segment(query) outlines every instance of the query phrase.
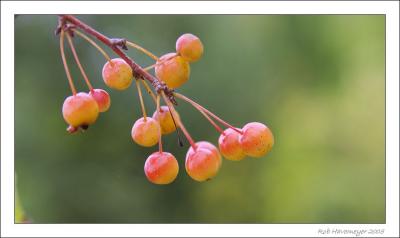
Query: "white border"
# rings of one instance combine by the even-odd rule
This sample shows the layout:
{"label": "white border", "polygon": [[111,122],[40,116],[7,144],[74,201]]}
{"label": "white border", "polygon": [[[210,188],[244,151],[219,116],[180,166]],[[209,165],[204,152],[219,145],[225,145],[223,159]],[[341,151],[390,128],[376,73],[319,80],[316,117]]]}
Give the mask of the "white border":
{"label": "white border", "polygon": [[[39,236],[43,237],[66,236],[94,236],[98,237],[113,236],[229,236],[235,237],[240,236],[294,236],[298,237],[313,236],[318,236],[318,229],[334,228],[347,229],[385,229],[385,236],[397,236],[399,231],[399,103],[399,3],[394,1],[388,2],[357,1],[323,2],[310,1],[306,2],[258,2],[180,2],[123,2],[119,4],[115,2],[98,2],[88,1],[84,2],[64,1],[51,2],[47,1],[39,2],[28,1],[24,2],[2,2],[1,8],[1,141],[1,236]],[[106,224],[72,225],[60,224],[50,225],[22,224],[14,224],[13,218],[14,170],[13,164],[14,154],[14,79],[14,14],[57,14],[55,13],[92,14],[240,14],[386,14],[386,68],[386,101],[387,105],[386,118],[386,146],[387,158],[386,171],[387,201],[386,216],[387,225],[317,225],[313,224],[307,225],[250,224],[246,225],[207,225],[203,224],[182,225]]]}

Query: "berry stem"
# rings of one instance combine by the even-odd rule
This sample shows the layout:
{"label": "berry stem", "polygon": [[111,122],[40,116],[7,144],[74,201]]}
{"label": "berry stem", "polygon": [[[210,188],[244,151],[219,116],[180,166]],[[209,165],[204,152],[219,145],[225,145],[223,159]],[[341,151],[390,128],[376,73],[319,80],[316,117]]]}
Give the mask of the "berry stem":
{"label": "berry stem", "polygon": [[73,83],[73,81],[68,67],[65,55],[64,48],[64,36],[65,32],[62,30],[61,29],[60,44],[60,50],[63,63],[69,83],[71,90],[73,95],[76,95],[76,89]]}
{"label": "berry stem", "polygon": [[136,49],[142,52],[147,55],[151,58],[156,61],[158,60],[158,57],[156,56],[152,53],[146,49],[142,47],[141,46],[129,41],[126,41],[126,45],[127,45]]}
{"label": "berry stem", "polygon": [[156,110],[159,111],[160,111],[160,95],[157,95],[156,102]]}
{"label": "berry stem", "polygon": [[141,89],[140,85],[137,78],[136,80],[135,80],[135,81],[138,92],[140,102],[143,116],[144,117],[144,121],[148,120],[147,119],[147,114],[145,108],[144,102]]}
{"label": "berry stem", "polygon": [[197,150],[197,146],[192,138],[189,133],[184,126],[173,105],[169,99],[168,99],[164,93],[165,92],[161,92],[161,96],[162,95],[164,100],[169,108],[170,112],[171,112],[174,119],[178,125],[179,129],[180,128],[187,139],[192,147],[195,151]]}
{"label": "berry stem", "polygon": [[[162,139],[162,134],[160,130],[159,137],[159,152],[161,153],[163,152]],[[160,109],[160,97],[161,96],[157,95],[156,102],[156,110],[159,111]],[[160,124],[160,121],[159,122]]]}
{"label": "berry stem", "polygon": [[70,35],[67,32],[67,39],[74,57],[77,64],[86,83],[90,91],[93,91],[93,88],[90,82],[88,77],[87,76],[85,71],[80,62],[79,58],[77,54],[72,40]]}
{"label": "berry stem", "polygon": [[142,80],[141,81],[141,82],[144,86],[146,90],[150,95],[153,99],[153,100],[157,106],[157,100],[156,96],[150,87],[147,83],[146,81]]}
{"label": "berry stem", "polygon": [[202,109],[196,106],[194,106],[213,126],[218,132],[224,135],[225,135],[225,134],[224,130],[213,121]]}
{"label": "berry stem", "polygon": [[75,33],[87,41],[97,49],[105,58],[108,62],[110,62],[111,65],[113,65],[113,64],[109,55],[96,43],[91,39],[84,34],[79,31],[75,29],[73,29],[74,33]]}
{"label": "berry stem", "polygon": [[174,93],[175,96],[191,104],[196,108],[206,113],[218,121],[225,126],[232,129],[241,134],[243,134],[244,133],[240,130],[234,127],[211,112],[199,104],[195,102],[187,97],[179,93]]}
{"label": "berry stem", "polygon": [[145,67],[144,69],[146,72],[150,70],[156,66],[156,64],[152,64],[152,65]]}

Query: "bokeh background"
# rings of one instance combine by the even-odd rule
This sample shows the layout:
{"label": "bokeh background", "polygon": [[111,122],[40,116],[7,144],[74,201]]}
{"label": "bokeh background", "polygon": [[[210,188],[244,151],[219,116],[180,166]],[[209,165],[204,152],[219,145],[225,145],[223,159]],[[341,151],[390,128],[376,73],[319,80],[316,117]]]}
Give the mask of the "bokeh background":
{"label": "bokeh background", "polygon": [[[58,38],[53,34],[58,18],[53,15],[19,15],[15,20],[15,163],[19,198],[26,216],[32,223],[385,223],[385,152],[384,148],[385,72],[385,19],[383,15],[119,15],[83,15],[77,16],[108,36],[125,37],[160,55],[174,51],[176,39],[183,33],[190,32],[199,36],[206,48],[202,60],[191,65],[191,79],[178,91],[196,100],[236,126],[241,126],[248,122],[259,121],[268,125],[275,134],[275,145],[271,153],[260,159],[246,159],[240,162],[224,161],[217,178],[200,184],[189,178],[184,169],[184,158],[189,143],[180,149],[175,133],[164,138],[165,149],[173,153],[179,161],[180,172],[175,182],[167,186],[157,186],[148,182],[143,171],[144,159],[158,148],[142,148],[132,142],[130,135],[131,127],[141,113],[134,85],[124,91],[108,90],[112,99],[111,109],[100,116],[96,124],[83,134],[69,135],[61,113],[62,102],[70,93],[60,56]],[[177,108],[186,126],[196,140],[206,140],[216,143],[219,136],[201,115],[182,101]],[[106,88],[100,75],[105,59],[90,45],[78,36],[75,41],[79,56],[93,84],[99,88]],[[66,44],[68,61],[77,87],[82,91],[87,89]],[[128,54],[144,67],[154,63],[145,56],[131,49]],[[155,110],[151,98],[146,95],[146,104],[149,111]],[[22,211],[17,207],[18,218]]]}

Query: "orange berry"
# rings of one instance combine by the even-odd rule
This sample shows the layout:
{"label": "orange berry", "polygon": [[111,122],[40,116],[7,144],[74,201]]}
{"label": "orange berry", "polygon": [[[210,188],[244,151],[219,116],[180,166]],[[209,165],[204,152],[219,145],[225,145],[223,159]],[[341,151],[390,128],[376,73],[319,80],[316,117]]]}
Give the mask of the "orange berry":
{"label": "orange berry", "polygon": [[93,89],[93,90],[89,92],[89,95],[93,97],[97,103],[99,107],[99,111],[102,112],[104,112],[108,110],[110,106],[111,102],[109,94],[104,90],[102,89]]}
{"label": "orange berry", "polygon": [[159,134],[161,133],[161,129],[159,124],[157,121],[150,117],[146,117],[146,120],[143,116],[135,122],[132,128],[131,133],[132,139],[138,144],[142,146],[149,147],[153,146],[158,143],[159,139]]}
{"label": "orange berry", "polygon": [[190,148],[186,155],[185,167],[188,174],[191,178],[199,182],[203,181],[208,180],[216,176],[221,166],[221,157],[216,153],[212,150],[209,149],[204,146],[203,147],[197,146],[196,150]]}
{"label": "orange berry", "polygon": [[222,155],[227,159],[229,160],[238,161],[244,159],[246,155],[243,150],[241,145],[239,141],[239,138],[240,134],[236,131],[230,128],[229,128],[224,131],[224,134],[221,134],[218,141],[220,150]]}
{"label": "orange berry", "polygon": [[119,90],[123,90],[129,87],[132,82],[133,78],[132,69],[123,59],[119,58],[116,58],[111,60],[111,64],[108,60],[105,64],[102,71],[102,76],[105,83],[108,87]]}
{"label": "orange berry", "polygon": [[239,141],[244,151],[248,156],[257,157],[261,157],[268,153],[272,148],[274,144],[274,138],[272,133],[268,127],[261,123],[257,122],[252,122],[245,125],[242,130],[243,134],[239,136]]}
{"label": "orange berry", "polygon": [[62,110],[63,116],[66,122],[73,128],[77,128],[82,127],[84,128],[94,123],[98,116],[99,112],[99,108],[97,103],[89,94],[82,92],[77,94],[66,98],[63,104]]}
{"label": "orange berry", "polygon": [[183,58],[185,60],[189,62],[194,62],[200,59],[203,53],[203,45],[199,38],[196,36],[192,34],[187,33],[182,35],[177,39],[176,44],[176,52],[180,54]]}
{"label": "orange berry", "polygon": [[175,56],[175,53],[168,53],[160,58],[157,62],[155,69],[155,73],[158,78],[167,84],[167,86],[173,89],[181,86],[189,79],[190,73],[190,67],[188,62],[184,60],[181,56]]}
{"label": "orange berry", "polygon": [[169,109],[168,106],[162,106],[161,105],[160,110],[157,110],[154,112],[152,117],[160,123],[162,134],[169,134],[176,130],[175,124]]}
{"label": "orange berry", "polygon": [[179,168],[178,163],[175,157],[171,154],[167,152],[155,152],[150,155],[147,159],[145,163],[144,169],[146,176],[151,183],[158,184],[168,184],[174,181],[178,174]]}

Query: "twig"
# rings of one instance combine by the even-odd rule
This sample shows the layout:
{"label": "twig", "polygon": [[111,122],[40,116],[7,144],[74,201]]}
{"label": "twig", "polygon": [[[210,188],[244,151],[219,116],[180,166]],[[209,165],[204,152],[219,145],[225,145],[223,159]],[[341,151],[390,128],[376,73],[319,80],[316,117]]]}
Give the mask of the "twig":
{"label": "twig", "polygon": [[150,82],[155,89],[159,93],[164,92],[171,102],[176,105],[177,103],[173,94],[173,90],[169,88],[166,84],[147,72],[139,65],[133,60],[124,53],[121,49],[126,49],[126,39],[110,38],[97,31],[93,28],[71,15],[59,15],[59,24],[55,32],[57,34],[63,30],[67,30],[75,28],[79,28],[88,34],[96,38],[104,44],[110,48],[119,56],[131,67],[133,72],[133,76],[138,79],[144,79]]}

